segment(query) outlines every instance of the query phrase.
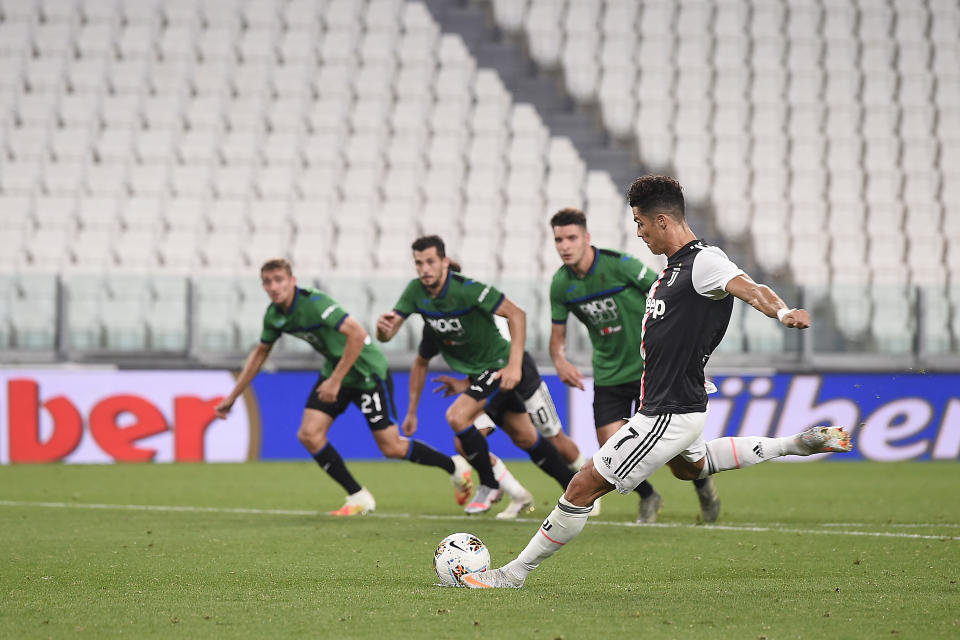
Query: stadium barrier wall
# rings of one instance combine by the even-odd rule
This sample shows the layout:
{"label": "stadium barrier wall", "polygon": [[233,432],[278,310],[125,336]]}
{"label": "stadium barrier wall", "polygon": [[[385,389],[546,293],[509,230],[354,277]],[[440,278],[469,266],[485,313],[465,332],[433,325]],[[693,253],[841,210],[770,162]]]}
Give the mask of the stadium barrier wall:
{"label": "stadium barrier wall", "polygon": [[[295,437],[306,398],[316,379],[315,372],[291,371],[260,374],[226,420],[215,419],[214,406],[233,388],[234,376],[226,371],[141,371],[93,369],[50,370],[10,370],[0,370],[0,463],[39,462],[94,463],[123,462],[228,462],[309,459]],[[839,424],[853,428],[855,448],[851,454],[794,459],[805,460],[827,457],[834,460],[917,461],[960,460],[960,374],[849,373],[816,375],[788,374],[713,377],[719,391],[712,397],[705,438],[742,435],[789,435],[811,424]],[[586,455],[596,450],[592,413],[592,380],[587,380],[588,391],[569,390],[553,375],[544,377],[556,401],[561,419]],[[353,406],[331,427],[330,439],[346,459],[377,459],[381,456],[360,412]],[[430,376],[420,404],[417,437],[448,453],[453,453],[453,439],[443,413],[452,400],[433,393]],[[527,459],[500,430],[491,437],[491,449],[506,459]],[[397,422],[407,413],[408,373],[394,373]]]}

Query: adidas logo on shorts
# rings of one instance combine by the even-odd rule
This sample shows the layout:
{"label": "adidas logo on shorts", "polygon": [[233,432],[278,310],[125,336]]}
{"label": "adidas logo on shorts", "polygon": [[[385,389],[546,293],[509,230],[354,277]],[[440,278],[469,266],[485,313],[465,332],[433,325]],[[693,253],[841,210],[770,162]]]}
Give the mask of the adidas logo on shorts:
{"label": "adidas logo on shorts", "polygon": [[612,458],[610,457],[602,457],[603,462],[607,468],[610,468],[612,462]]}

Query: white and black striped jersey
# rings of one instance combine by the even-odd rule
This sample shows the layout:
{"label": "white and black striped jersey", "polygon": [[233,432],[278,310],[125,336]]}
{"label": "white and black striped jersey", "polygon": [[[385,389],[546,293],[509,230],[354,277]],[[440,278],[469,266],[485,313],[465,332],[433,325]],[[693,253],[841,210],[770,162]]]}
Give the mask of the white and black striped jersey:
{"label": "white and black striped jersey", "polygon": [[646,364],[642,380],[640,413],[651,416],[669,413],[705,412],[707,401],[704,385],[704,366],[726,331],[733,307],[733,299],[724,288],[730,280],[744,273],[719,249],[695,239],[670,256],[666,266],[650,290],[644,316],[641,349]]}

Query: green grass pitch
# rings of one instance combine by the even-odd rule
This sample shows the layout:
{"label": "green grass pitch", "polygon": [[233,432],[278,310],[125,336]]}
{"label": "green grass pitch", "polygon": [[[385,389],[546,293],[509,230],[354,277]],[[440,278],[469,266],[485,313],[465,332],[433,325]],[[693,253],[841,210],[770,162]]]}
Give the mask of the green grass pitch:
{"label": "green grass pitch", "polygon": [[635,527],[636,496],[609,495],[581,536],[533,573],[522,590],[478,591],[437,587],[432,567],[433,548],[445,535],[457,531],[475,532],[489,546],[495,567],[515,557],[560,495],[559,487],[529,463],[513,462],[510,468],[537,496],[537,512],[519,522],[498,522],[490,515],[467,517],[454,502],[447,477],[437,470],[396,462],[352,462],[355,475],[378,499],[377,514],[340,520],[316,513],[341,506],[342,493],[314,464],[309,462],[226,465],[9,466],[0,468],[0,635],[9,638],[162,637],[515,638],[955,638],[960,635],[960,464],[773,463],[717,476],[724,509],[717,526],[696,526],[697,502],[691,487],[661,471],[652,479],[666,500],[658,526]]}

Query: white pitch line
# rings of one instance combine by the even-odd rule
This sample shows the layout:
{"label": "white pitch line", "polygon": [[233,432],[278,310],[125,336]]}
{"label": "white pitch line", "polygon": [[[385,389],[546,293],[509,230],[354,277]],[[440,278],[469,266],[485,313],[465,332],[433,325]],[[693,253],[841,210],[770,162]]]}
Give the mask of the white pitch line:
{"label": "white pitch line", "polygon": [[859,523],[824,523],[820,526],[829,527],[858,527],[881,526],[893,528],[928,528],[932,527],[955,528],[960,528],[960,524],[956,523],[889,523],[881,524]]}
{"label": "white pitch line", "polygon": [[[706,525],[675,523],[638,524],[634,522],[593,521],[589,525],[636,528],[669,528],[692,529],[704,531],[722,531],[786,533],[817,535],[836,535],[949,541],[960,541],[960,537],[953,536],[912,534],[897,532],[884,532],[835,529],[805,529],[777,526],[737,525]],[[0,500],[0,506],[104,510],[117,510],[159,512],[211,513],[257,515],[322,516],[323,512],[304,510],[184,506],[176,505],[149,505],[16,501]],[[381,512],[370,514],[366,517],[390,519],[403,519],[416,518],[430,520],[449,520],[477,522],[491,522],[491,520],[465,515],[437,515]],[[507,522],[538,524],[542,519],[518,518]],[[828,523],[832,526],[841,526],[843,523]],[[871,526],[860,522],[861,526]]]}

